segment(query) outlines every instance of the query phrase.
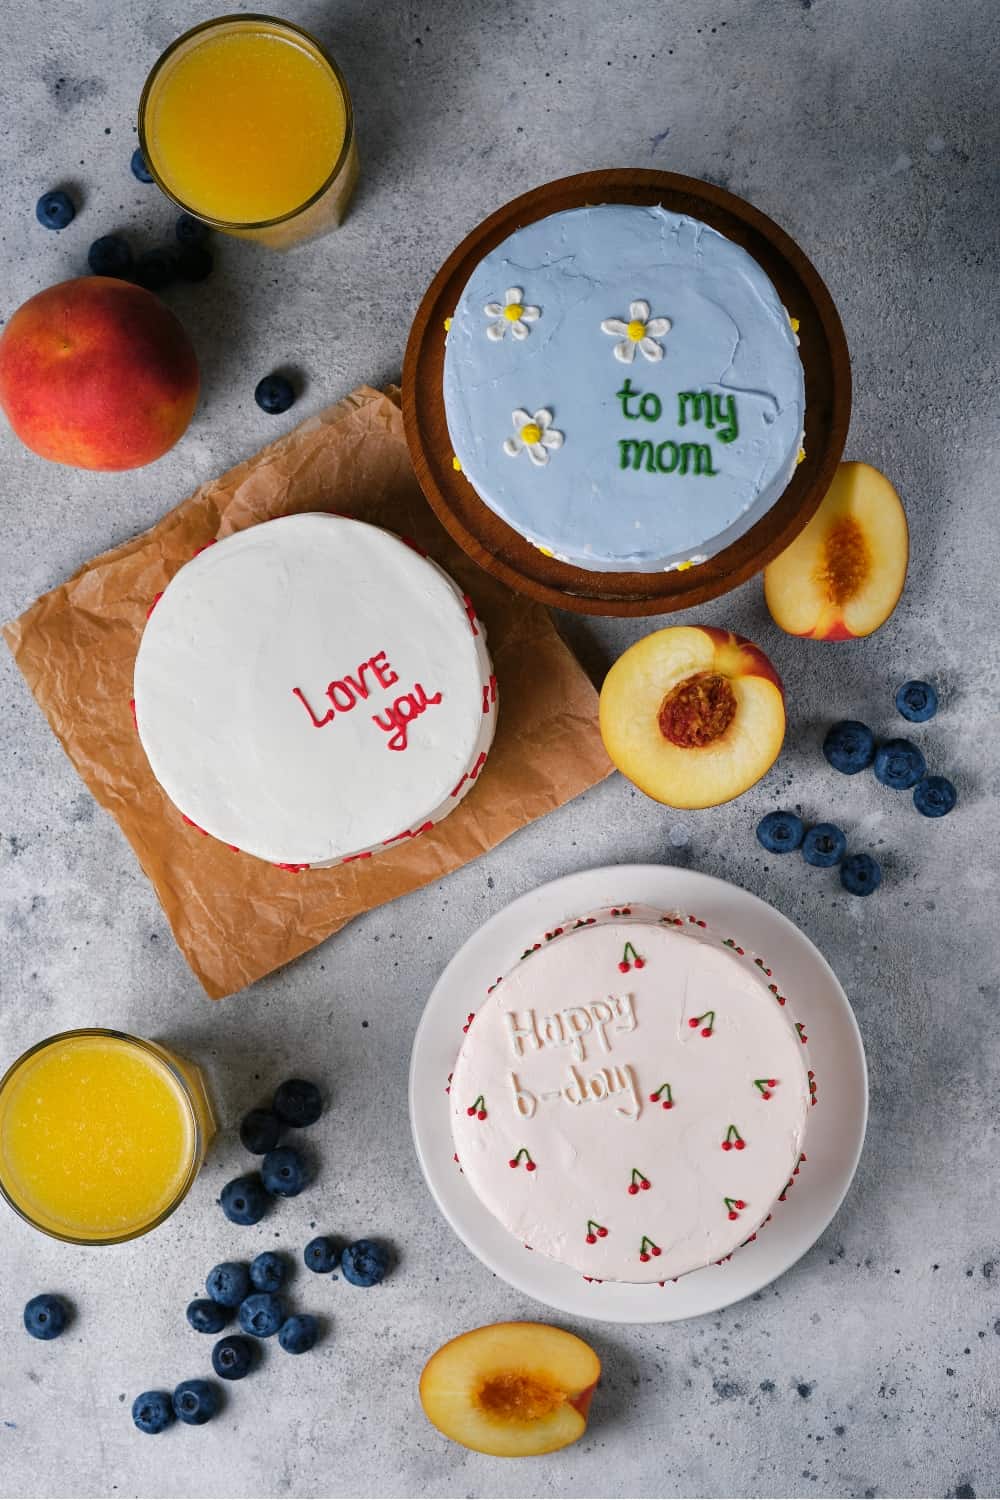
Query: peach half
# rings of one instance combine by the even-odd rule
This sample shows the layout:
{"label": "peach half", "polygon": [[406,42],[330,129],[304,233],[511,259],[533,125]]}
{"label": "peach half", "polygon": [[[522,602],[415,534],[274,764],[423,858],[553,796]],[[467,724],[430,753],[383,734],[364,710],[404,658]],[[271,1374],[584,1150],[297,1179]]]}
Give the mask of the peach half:
{"label": "peach half", "polygon": [[749,640],[713,627],[676,626],[654,632],[632,646],[610,669],[600,695],[600,729],[608,754],[618,769],[648,796],[674,808],[695,809],[718,805],[739,796],[763,776],[780,753],[785,731],[784,695],[780,678],[766,655]]}
{"label": "peach half", "polygon": [[840,463],[832,484],[818,510],[794,542],[764,570],[765,600],[775,622],[790,635],[827,640],[841,640],[869,636],[890,617],[902,593],[908,564],[909,538],[905,512],[896,490],[880,471],[860,462]]}
{"label": "peach half", "polygon": [[575,1442],[585,1432],[591,1398],[600,1376],[600,1361],[591,1347],[577,1336],[553,1326],[530,1322],[513,1322],[482,1327],[463,1334],[441,1347],[429,1360],[420,1378],[420,1399],[427,1418],[444,1435],[469,1449],[498,1457],[529,1457],[556,1451]]}

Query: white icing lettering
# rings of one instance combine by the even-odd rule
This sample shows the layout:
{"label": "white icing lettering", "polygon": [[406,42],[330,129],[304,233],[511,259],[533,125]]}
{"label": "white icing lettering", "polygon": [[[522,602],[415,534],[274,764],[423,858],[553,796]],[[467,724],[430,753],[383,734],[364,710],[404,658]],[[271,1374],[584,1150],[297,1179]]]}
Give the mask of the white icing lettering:
{"label": "white icing lettering", "polygon": [[567,1040],[561,1013],[556,1014],[543,1017],[541,1029],[545,1042],[551,1045],[564,1045]]}
{"label": "white icing lettering", "polygon": [[629,993],[623,996],[608,997],[614,1003],[619,1019],[615,1029],[630,1033],[636,1029],[637,1023],[634,1009],[633,998]]}
{"label": "white icing lettering", "polygon": [[509,1038],[515,1057],[524,1056],[526,1039],[534,1050],[538,1050],[544,1045],[536,1027],[534,1010],[528,1010],[525,1014],[524,1019],[520,1020],[515,1012],[508,1011],[503,1014]]}
{"label": "white icing lettering", "polygon": [[623,1067],[615,1067],[613,1071],[619,1084],[617,1092],[628,1090],[632,1108],[623,1107],[620,1103],[616,1108],[616,1112],[631,1120],[636,1120],[641,1112],[642,1106],[636,1079],[631,1064]]}
{"label": "white icing lettering", "polygon": [[586,1055],[586,1051],[582,1037],[591,1031],[593,1024],[590,1007],[574,1006],[564,1010],[567,1028],[571,1034],[570,1041],[574,1054],[579,1061],[583,1061]]}
{"label": "white icing lettering", "polygon": [[537,1098],[531,1091],[522,1088],[516,1075],[512,1072],[510,1076],[510,1082],[514,1098],[514,1108],[521,1117],[529,1119],[533,1116],[537,1107]]}
{"label": "white icing lettering", "polygon": [[614,1019],[615,1011],[611,1003],[607,1001],[597,1001],[592,1003],[590,1009],[596,1031],[600,1039],[602,1047],[605,1052],[610,1052],[611,1048],[607,1036],[607,1028]]}
{"label": "white icing lettering", "polygon": [[[616,1105],[616,1112],[628,1120],[637,1120],[641,1112],[642,1104],[635,1075],[631,1065],[605,1067],[587,1076],[583,1076],[575,1065],[569,1065],[568,1078],[561,1091],[561,1096],[564,1101],[574,1106],[611,1097],[625,1096],[625,1102]],[[560,1096],[557,1091],[549,1091],[541,1096],[546,1099]]]}
{"label": "white icing lettering", "polygon": [[519,1038],[528,1037],[535,1051],[546,1046],[570,1046],[577,1061],[585,1061],[587,1054],[584,1038],[593,1031],[604,1053],[611,1053],[613,1039],[608,1036],[609,1027],[612,1031],[633,1032],[637,1025],[633,997],[627,994],[622,996],[609,995],[606,1000],[593,1001],[585,1005],[565,1007],[560,1011],[537,1018],[533,1009],[526,1011],[520,1019],[512,1012],[504,1013],[515,1056],[523,1056],[524,1046]]}

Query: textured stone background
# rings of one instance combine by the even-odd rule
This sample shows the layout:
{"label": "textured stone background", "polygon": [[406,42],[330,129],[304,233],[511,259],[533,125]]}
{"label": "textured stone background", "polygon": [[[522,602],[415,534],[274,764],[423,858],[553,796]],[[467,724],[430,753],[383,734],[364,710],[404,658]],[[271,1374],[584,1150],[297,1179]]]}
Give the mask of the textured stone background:
{"label": "textured stone background", "polygon": [[[705,613],[762,641],[787,679],[791,710],[789,741],[776,771],[735,806],[680,817],[613,780],[445,882],[371,915],[292,968],[213,1009],[187,971],[130,850],[78,781],[8,658],[0,655],[0,1059],[51,1031],[90,1020],[169,1037],[209,1062],[227,1122],[289,1070],[322,1073],[337,1099],[321,1130],[322,1186],[255,1230],[230,1232],[211,1200],[242,1159],[227,1133],[183,1212],[144,1244],[90,1252],[59,1247],[2,1214],[0,1489],[14,1496],[508,1495],[978,1496],[998,1494],[1000,1222],[997,1172],[997,601],[998,138],[996,5],[975,0],[639,0],[616,7],[551,0],[545,5],[283,0],[284,11],[325,36],[344,65],[356,100],[365,173],[354,214],[342,232],[286,260],[226,242],[210,284],[169,294],[199,346],[205,393],[192,429],[172,454],[145,472],[95,477],[44,464],[1,432],[0,617],[8,618],[91,555],[147,526],[193,487],[356,383],[396,377],[410,319],[437,264],[480,218],[525,187],[574,170],[625,163],[674,169],[719,181],[776,217],[814,258],[841,309],[853,355],[857,401],[847,454],[884,467],[906,499],[914,537],[908,591],[890,624],[868,643],[797,645],[771,625],[755,581]],[[429,988],[457,945],[514,895],[571,869],[630,860],[671,860],[730,878],[777,904],[821,946],[852,996],[869,1052],[874,1100],[869,1142],[854,1188],[834,1224],[801,1264],[757,1298],[691,1324],[639,1329],[578,1325],[605,1360],[606,1378],[585,1440],[550,1459],[502,1464],[446,1444],[420,1416],[417,1372],[438,1342],[473,1325],[542,1312],[476,1263],[442,1222],[423,1187],[411,1148],[404,1089],[411,1036]],[[129,175],[135,101],[161,46],[209,10],[204,0],[47,0],[43,6],[3,0],[4,82],[1,109],[3,315],[40,287],[83,270],[89,240],[122,227],[147,244],[169,232],[171,208]],[[399,1273],[377,1293],[315,1282],[302,1297],[333,1320],[323,1349],[294,1363],[268,1349],[267,1370],[234,1389],[223,1419],[151,1441],[132,1430],[127,1407],[137,1390],[203,1372],[210,1347],[186,1329],[182,1308],[216,1258],[269,1244],[302,1245],[312,1221],[341,1232],[391,1234],[402,1251]],[[894,731],[893,688],[915,674],[940,683],[945,707],[918,738],[961,788],[961,810],[937,826],[866,777],[839,779],[818,755],[823,724],[848,713]],[[752,827],[777,802],[844,823],[853,845],[878,850],[887,878],[876,899],[852,902],[826,873],[760,857]],[[46,1347],[18,1331],[23,1300],[44,1288],[70,1293],[80,1313],[72,1335]],[[652,624],[565,620],[567,632],[595,673]],[[305,396],[287,418],[265,418],[251,401],[256,378],[285,361],[303,370]],[[75,224],[57,237],[34,223],[37,194],[66,181],[83,201]]]}

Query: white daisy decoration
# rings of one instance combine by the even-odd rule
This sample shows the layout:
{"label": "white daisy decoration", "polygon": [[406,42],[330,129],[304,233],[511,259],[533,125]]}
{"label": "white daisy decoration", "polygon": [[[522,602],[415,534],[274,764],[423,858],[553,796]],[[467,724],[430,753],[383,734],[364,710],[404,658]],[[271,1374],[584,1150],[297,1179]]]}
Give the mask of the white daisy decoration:
{"label": "white daisy decoration", "polygon": [[637,347],[648,361],[657,362],[663,358],[664,352],[662,344],[656,341],[668,333],[672,326],[671,320],[663,316],[650,318],[650,304],[644,300],[635,300],[629,306],[629,321],[617,318],[604,319],[600,325],[603,332],[618,338],[613,351],[616,358],[625,363],[633,363]]}
{"label": "white daisy decoration", "polygon": [[543,466],[548,463],[550,451],[559,449],[564,443],[564,433],[551,427],[552,413],[546,409],[541,409],[532,414],[523,409],[513,411],[512,418],[515,435],[507,438],[503,444],[504,453],[514,458],[525,449],[532,463],[538,466]]}
{"label": "white daisy decoration", "polygon": [[484,313],[491,321],[487,327],[487,337],[493,341],[501,341],[509,328],[515,339],[522,340],[528,337],[530,324],[538,320],[542,313],[539,307],[525,304],[523,300],[523,289],[518,287],[506,288],[504,304],[492,301],[485,304]]}

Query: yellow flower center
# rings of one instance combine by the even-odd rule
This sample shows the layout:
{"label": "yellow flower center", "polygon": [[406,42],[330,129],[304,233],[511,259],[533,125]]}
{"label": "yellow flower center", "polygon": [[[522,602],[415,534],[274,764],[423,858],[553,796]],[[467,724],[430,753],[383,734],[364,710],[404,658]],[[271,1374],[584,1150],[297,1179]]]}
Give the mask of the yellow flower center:
{"label": "yellow flower center", "polygon": [[523,306],[518,303],[511,303],[505,307],[503,316],[510,322],[518,321],[522,317],[523,311]]}
{"label": "yellow flower center", "polygon": [[629,322],[627,329],[627,334],[629,339],[634,342],[638,342],[645,336],[646,330],[645,322],[635,319]]}
{"label": "yellow flower center", "polygon": [[541,441],[542,434],[542,430],[536,423],[526,423],[521,430],[521,438],[525,444],[536,444]]}

